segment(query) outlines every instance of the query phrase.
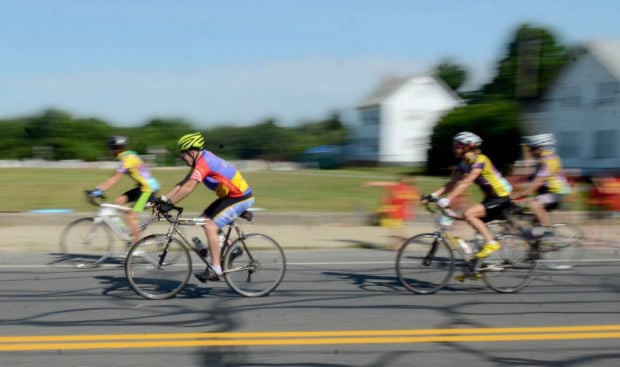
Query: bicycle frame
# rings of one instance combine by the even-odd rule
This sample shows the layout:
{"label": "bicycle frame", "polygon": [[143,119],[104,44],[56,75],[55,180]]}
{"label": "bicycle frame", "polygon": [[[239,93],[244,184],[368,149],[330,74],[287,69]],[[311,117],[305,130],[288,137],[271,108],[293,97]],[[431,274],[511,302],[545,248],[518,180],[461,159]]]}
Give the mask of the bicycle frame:
{"label": "bicycle frame", "polygon": [[[171,225],[166,234],[167,240],[166,248],[165,248],[159,261],[159,267],[163,264],[170,245],[174,238],[180,238],[183,245],[197,254],[199,259],[210,269],[212,270],[212,266],[206,257],[200,256],[199,251],[194,244],[190,241],[179,227],[186,226],[203,226],[208,219],[203,217],[187,218],[182,218],[183,208],[178,207],[174,207],[177,213],[173,218],[169,215],[164,215],[164,217]],[[220,257],[222,257],[232,242],[231,235],[234,228],[237,237],[235,240],[239,239],[245,248],[243,240],[245,237],[244,232],[234,219],[230,224],[227,225],[224,231],[225,235],[224,242],[221,247]],[[251,254],[247,254],[251,257]]]}
{"label": "bicycle frame", "polygon": [[480,270],[481,261],[475,257],[471,258],[458,243],[455,237],[450,233],[449,228],[451,225],[453,220],[463,220],[463,218],[456,213],[449,209],[436,206],[437,210],[431,207],[429,202],[424,204],[427,211],[429,211],[433,216],[436,227],[433,233],[436,237],[435,241],[425,261],[433,257],[437,247],[437,241],[440,240],[448,244],[452,251],[457,253],[459,257],[463,260],[464,266],[464,274],[473,274]]}

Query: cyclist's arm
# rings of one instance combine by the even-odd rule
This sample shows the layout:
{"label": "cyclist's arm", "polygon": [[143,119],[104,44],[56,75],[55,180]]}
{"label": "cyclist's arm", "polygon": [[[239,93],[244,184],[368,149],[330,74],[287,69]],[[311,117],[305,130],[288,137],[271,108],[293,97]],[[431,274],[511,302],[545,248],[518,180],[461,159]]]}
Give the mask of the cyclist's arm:
{"label": "cyclist's arm", "polygon": [[175,204],[181,201],[191,193],[196,187],[199,183],[199,181],[192,179],[188,179],[176,186],[171,191],[164,195],[165,198],[169,200],[174,204]]}
{"label": "cyclist's arm", "polygon": [[454,170],[451,176],[449,181],[442,187],[432,193],[433,196],[438,197],[442,195],[447,192],[450,192],[455,186],[458,182],[463,176],[463,172],[461,170],[457,169],[455,170]]}
{"label": "cyclist's arm", "polygon": [[511,198],[515,199],[528,196],[534,194],[538,189],[544,185],[546,177],[542,176],[536,176],[524,189],[519,191],[520,192],[515,192],[511,194]]}
{"label": "cyclist's arm", "polygon": [[124,174],[125,173],[119,172],[115,172],[114,174],[102,183],[98,185],[97,184],[97,188],[103,191],[106,191],[114,186],[120,179]]}
{"label": "cyclist's arm", "polygon": [[475,168],[466,174],[461,180],[457,182],[453,189],[448,193],[447,197],[449,200],[451,202],[465,192],[467,189],[480,175],[482,171],[482,168]]}

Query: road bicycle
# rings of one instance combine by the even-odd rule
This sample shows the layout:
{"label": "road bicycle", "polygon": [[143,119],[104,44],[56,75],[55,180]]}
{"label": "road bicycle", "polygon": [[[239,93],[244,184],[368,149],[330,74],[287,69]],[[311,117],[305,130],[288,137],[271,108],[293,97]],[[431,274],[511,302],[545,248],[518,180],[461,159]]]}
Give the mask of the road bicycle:
{"label": "road bicycle", "polygon": [[515,233],[519,234],[528,240],[536,249],[539,255],[538,261],[546,268],[552,270],[566,270],[570,269],[580,260],[583,250],[582,246],[584,237],[582,232],[577,226],[567,223],[554,223],[551,228],[553,232],[553,236],[544,237],[541,233],[536,233],[538,224],[537,220],[534,214],[520,205],[513,205],[507,215],[512,220],[496,220],[486,223],[490,230],[496,235],[504,233]]}
{"label": "road bicycle", "polygon": [[[187,284],[192,272],[192,253],[207,266],[207,271],[214,272],[207,257],[200,256],[200,250],[180,228],[184,226],[202,226],[207,219],[203,217],[191,218],[182,218],[183,208],[174,206],[172,210],[177,213],[164,215],[170,226],[166,234],[157,234],[146,236],[132,246],[125,261],[125,275],[132,289],[139,295],[147,299],[168,299],[179,293]],[[248,210],[224,228],[221,244],[221,260],[223,276],[228,286],[237,294],[247,297],[255,297],[266,296],[279,285],[285,274],[286,262],[283,250],[277,242],[267,235],[255,233],[245,234],[239,223],[239,218],[252,222],[253,214]]]}
{"label": "road bicycle", "polygon": [[432,214],[436,225],[435,232],[419,234],[405,241],[397,253],[396,262],[396,271],[398,279],[408,290],[417,294],[432,294],[444,287],[449,282],[457,267],[461,270],[462,274],[456,277],[460,281],[482,279],[487,286],[497,292],[504,293],[518,292],[529,284],[534,276],[537,265],[536,254],[530,243],[521,236],[511,233],[501,233],[496,236],[501,245],[501,249],[482,259],[476,259],[473,255],[479,250],[469,243],[450,234],[449,228],[454,220],[464,220],[461,216],[449,209],[443,208],[437,205],[437,199],[425,196],[424,208]]}
{"label": "road bicycle", "polygon": [[[99,208],[94,216],[79,218],[69,223],[62,231],[59,243],[61,253],[64,254],[63,262],[68,263],[80,268],[90,268],[98,266],[113,255],[115,242],[119,241],[128,248],[131,244],[131,236],[128,228],[123,218],[126,213],[132,209],[125,206],[101,202],[104,198],[97,199],[89,197],[87,192],[87,201]],[[140,230],[143,231],[154,222],[160,220],[152,213],[147,217],[141,217],[140,222]]]}

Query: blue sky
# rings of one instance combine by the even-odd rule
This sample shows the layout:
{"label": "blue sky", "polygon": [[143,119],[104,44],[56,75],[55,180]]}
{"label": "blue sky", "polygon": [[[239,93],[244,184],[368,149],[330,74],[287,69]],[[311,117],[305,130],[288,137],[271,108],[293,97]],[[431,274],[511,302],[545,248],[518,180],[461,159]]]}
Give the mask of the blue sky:
{"label": "blue sky", "polygon": [[200,128],[224,124],[249,125],[271,117],[285,126],[325,117],[331,112],[351,109],[385,78],[425,72],[446,59],[463,65],[470,75],[469,86],[476,87],[488,81],[499,58],[518,25],[527,23],[551,29],[560,43],[571,46],[596,38],[620,39],[620,1],[601,0],[221,0],[1,0],[0,5],[0,118],[31,116],[51,107],[62,109],[78,117],[97,117],[117,126],[138,126],[155,117],[185,119]]}

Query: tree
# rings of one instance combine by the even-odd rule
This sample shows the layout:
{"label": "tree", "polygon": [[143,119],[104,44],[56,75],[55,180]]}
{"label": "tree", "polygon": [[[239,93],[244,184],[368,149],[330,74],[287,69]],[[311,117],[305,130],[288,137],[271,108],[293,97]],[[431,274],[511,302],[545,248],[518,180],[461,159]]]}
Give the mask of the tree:
{"label": "tree", "polygon": [[467,73],[465,69],[461,66],[456,64],[449,61],[444,61],[438,65],[434,73],[449,86],[452,90],[456,91],[464,84],[467,79]]}
{"label": "tree", "polygon": [[553,34],[544,28],[530,26],[526,24],[519,27],[516,32],[514,38],[508,45],[505,56],[498,62],[497,73],[491,82],[482,88],[487,101],[502,99],[515,100],[525,103],[539,98],[555,78],[562,68],[570,60],[570,54],[566,48],[557,43]]}
{"label": "tree", "polygon": [[519,122],[520,113],[519,105],[513,102],[501,101],[500,102],[472,105],[455,109],[449,113],[435,126],[431,139],[431,147],[428,153],[427,169],[429,173],[438,174],[445,174],[447,167],[454,166],[456,162],[452,148],[452,139],[459,131],[470,131],[480,136],[483,140],[482,148],[484,153],[489,156],[499,170],[505,173],[509,171],[513,163],[518,159],[520,152],[520,138],[521,134]]}

